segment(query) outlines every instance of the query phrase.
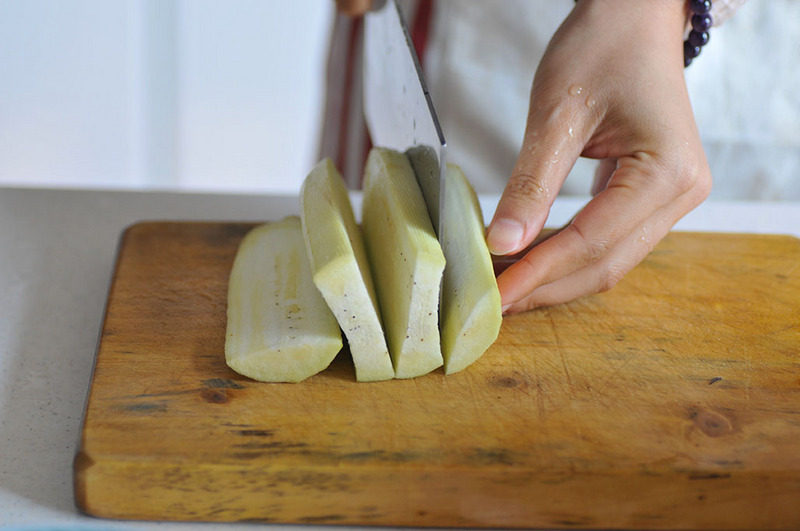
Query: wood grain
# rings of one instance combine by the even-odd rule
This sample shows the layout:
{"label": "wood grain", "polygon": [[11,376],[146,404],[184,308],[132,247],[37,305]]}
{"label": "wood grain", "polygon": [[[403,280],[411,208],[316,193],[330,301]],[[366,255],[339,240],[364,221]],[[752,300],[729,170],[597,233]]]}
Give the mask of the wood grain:
{"label": "wood grain", "polygon": [[619,528],[799,528],[800,518],[800,239],[778,236],[673,233],[613,290],[564,305],[505,318],[497,343],[470,369],[445,378],[441,370],[417,379],[357,384],[348,354],[343,351],[328,370],[300,384],[263,384],[241,377],[226,367],[223,354],[227,276],[239,241],[252,224],[145,223],[133,226],[122,237],[75,466],[75,493],[78,506],[89,514],[110,518],[474,527]]}

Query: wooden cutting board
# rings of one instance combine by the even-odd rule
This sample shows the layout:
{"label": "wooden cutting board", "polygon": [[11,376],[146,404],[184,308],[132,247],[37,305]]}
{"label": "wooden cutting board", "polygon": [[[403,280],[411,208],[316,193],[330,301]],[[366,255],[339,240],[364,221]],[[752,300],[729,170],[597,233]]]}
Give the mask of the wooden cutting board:
{"label": "wooden cutting board", "polygon": [[74,476],[77,505],[88,514],[111,518],[473,527],[712,528],[800,528],[800,239],[778,236],[672,233],[612,291],[563,305],[505,318],[498,342],[471,368],[446,378],[441,371],[417,379],[358,384],[346,350],[326,371],[300,384],[263,384],[239,376],[224,365],[224,346],[227,278],[237,246],[250,224],[145,223],[133,226],[123,236],[97,355]]}

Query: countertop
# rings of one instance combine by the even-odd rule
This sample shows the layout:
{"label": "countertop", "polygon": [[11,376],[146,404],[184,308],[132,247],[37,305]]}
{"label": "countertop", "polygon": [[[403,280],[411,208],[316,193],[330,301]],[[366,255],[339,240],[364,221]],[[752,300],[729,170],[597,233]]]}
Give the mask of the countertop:
{"label": "countertop", "polygon": [[[128,225],[143,220],[267,221],[298,213],[298,200],[293,196],[221,195],[153,192],[0,188],[0,300],[4,315],[0,322],[0,527],[94,529],[114,527],[122,529],[161,528],[186,528],[187,525],[105,521],[83,516],[75,508],[72,489],[72,460],[79,436],[82,412],[90,379],[94,354],[120,233]],[[676,230],[800,234],[800,202],[752,203],[708,201],[678,223]],[[560,226],[576,212],[587,198],[558,198],[547,225]],[[482,196],[481,200],[487,220],[499,198]],[[229,528],[248,524],[224,525],[207,524],[202,529]]]}

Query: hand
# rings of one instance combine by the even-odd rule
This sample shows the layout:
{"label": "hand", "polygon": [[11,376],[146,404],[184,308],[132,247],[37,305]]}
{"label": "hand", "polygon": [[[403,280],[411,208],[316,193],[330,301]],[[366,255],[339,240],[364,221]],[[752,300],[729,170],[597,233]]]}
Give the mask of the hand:
{"label": "hand", "polygon": [[346,15],[353,16],[359,16],[369,11],[372,5],[372,0],[336,0],[337,10]]}
{"label": "hand", "polygon": [[499,275],[498,282],[505,312],[518,312],[540,306],[557,304],[613,287],[627,272],[637,265],[683,216],[703,201],[710,191],[711,178],[691,108],[683,73],[682,38],[686,17],[683,0],[580,0],[552,39],[535,75],[523,144],[512,175],[504,191],[486,237],[493,254],[506,255],[524,250],[542,230],[553,201],[578,156],[600,159],[593,188],[594,197],[563,230],[533,246],[525,256]]}

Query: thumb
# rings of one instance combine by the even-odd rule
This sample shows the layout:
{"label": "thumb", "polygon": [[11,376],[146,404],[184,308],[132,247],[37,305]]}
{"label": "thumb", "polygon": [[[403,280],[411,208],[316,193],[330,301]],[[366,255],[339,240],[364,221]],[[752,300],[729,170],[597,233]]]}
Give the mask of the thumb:
{"label": "thumb", "polygon": [[587,137],[586,117],[568,97],[567,101],[556,102],[549,106],[537,106],[533,98],[521,150],[511,176],[501,197],[487,233],[487,243],[491,252],[496,255],[505,255],[519,252],[531,243],[541,230],[547,218],[551,206],[569,172],[582,151]]}

